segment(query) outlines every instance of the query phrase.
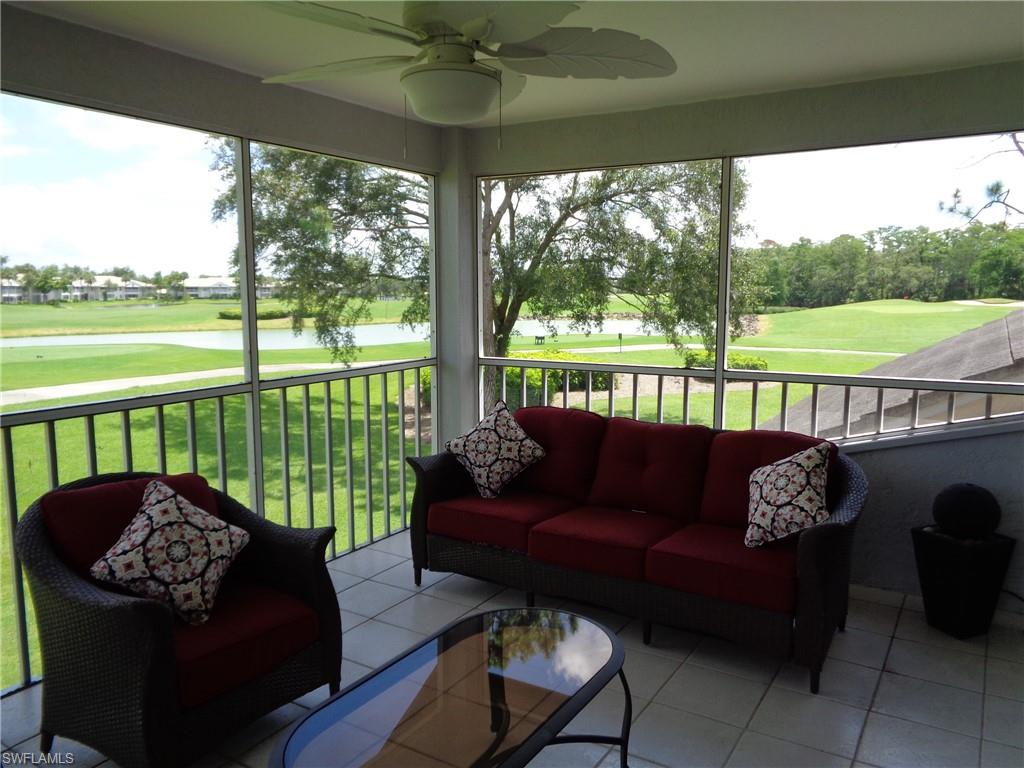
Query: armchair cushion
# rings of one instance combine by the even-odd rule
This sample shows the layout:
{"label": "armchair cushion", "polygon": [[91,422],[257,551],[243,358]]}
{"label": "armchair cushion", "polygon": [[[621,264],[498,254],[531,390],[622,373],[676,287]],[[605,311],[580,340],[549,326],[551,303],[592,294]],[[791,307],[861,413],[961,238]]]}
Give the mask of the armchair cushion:
{"label": "armchair cushion", "polygon": [[527,551],[529,531],[533,525],[566,511],[573,506],[573,502],[567,499],[530,493],[507,493],[496,499],[484,499],[473,496],[462,497],[433,503],[428,510],[427,527],[428,532],[466,541],[486,544],[524,553]]}
{"label": "armchair cushion", "polygon": [[200,625],[174,624],[173,651],[177,667],[180,702],[184,708],[198,706],[249,681],[260,678],[288,658],[317,640],[319,633],[319,623],[315,612],[303,602],[282,591],[250,582],[236,582],[226,586],[219,598],[217,609],[206,623]]}
{"label": "armchair cushion", "polygon": [[[88,579],[91,566],[103,555],[139,511],[144,491],[153,477],[132,479],[67,490],[57,490],[45,495],[40,502],[43,522],[56,551],[63,561],[80,575]],[[195,474],[180,474],[158,478],[198,507],[217,515],[216,499],[205,478]]]}
{"label": "armchair cushion", "polygon": [[627,579],[640,580],[644,578],[645,555],[647,548],[669,535],[679,527],[677,522],[668,517],[621,509],[591,506],[578,508],[549,519],[534,526],[529,533],[528,557],[565,567]]}
{"label": "armchair cushion", "polygon": [[222,581],[235,557],[249,541],[249,534],[244,529],[231,525],[192,504],[166,484],[154,479],[147,485],[140,510],[109,550],[95,562],[89,573],[96,579],[121,586],[135,593],[170,603],[178,615],[191,624],[202,624],[208,619]]}
{"label": "armchair cushion", "polygon": [[653,546],[647,554],[646,579],[652,583],[682,591],[779,612],[793,612],[796,602],[797,570],[797,550],[795,540],[780,542],[756,549],[744,546],[744,530],[731,526],[697,523],[689,525]]}

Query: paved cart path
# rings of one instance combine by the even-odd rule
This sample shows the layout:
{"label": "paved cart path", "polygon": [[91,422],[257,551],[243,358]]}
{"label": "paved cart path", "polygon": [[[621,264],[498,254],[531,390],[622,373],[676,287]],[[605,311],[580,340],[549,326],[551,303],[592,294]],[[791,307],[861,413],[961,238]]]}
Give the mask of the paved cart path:
{"label": "paved cart path", "polygon": [[[905,353],[878,351],[808,348],[748,346],[741,346],[729,344],[729,350],[753,351],[788,352],[808,352],[829,354],[872,355],[891,357],[901,357]],[[658,344],[644,344],[624,345],[620,348],[623,352],[630,351],[646,351],[669,350],[675,348],[669,344],[662,343]],[[616,352],[621,350],[618,345],[599,347],[583,347],[567,349],[563,351],[575,353]],[[686,344],[682,346],[687,349],[704,349],[703,344]]]}

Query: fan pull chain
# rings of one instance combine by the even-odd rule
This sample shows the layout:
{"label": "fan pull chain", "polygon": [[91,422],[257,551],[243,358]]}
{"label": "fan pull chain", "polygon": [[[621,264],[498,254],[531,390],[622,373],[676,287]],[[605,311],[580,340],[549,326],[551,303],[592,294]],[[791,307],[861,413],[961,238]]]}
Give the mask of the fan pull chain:
{"label": "fan pull chain", "polygon": [[408,111],[407,107],[408,99],[407,95],[403,95],[403,160],[407,160],[408,117]]}

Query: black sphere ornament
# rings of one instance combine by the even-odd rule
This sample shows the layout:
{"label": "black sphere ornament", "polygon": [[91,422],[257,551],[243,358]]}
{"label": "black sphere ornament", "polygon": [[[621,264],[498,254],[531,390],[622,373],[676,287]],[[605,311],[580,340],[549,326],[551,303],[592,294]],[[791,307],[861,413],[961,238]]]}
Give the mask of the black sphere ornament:
{"label": "black sphere ornament", "polygon": [[942,532],[956,538],[969,539],[982,539],[991,535],[998,526],[1001,518],[1001,510],[997,500],[991,492],[985,488],[971,483],[957,483],[948,486],[938,493],[933,504],[933,513],[935,521]]}

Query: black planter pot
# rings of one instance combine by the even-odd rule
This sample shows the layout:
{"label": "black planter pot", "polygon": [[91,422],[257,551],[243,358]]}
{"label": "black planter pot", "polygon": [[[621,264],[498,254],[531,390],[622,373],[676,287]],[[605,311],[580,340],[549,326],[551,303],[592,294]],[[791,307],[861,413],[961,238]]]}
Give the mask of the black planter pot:
{"label": "black planter pot", "polygon": [[1015,543],[1014,539],[993,532],[981,539],[957,538],[939,530],[937,526],[931,525],[911,529],[927,623],[961,640],[984,633],[989,629]]}

